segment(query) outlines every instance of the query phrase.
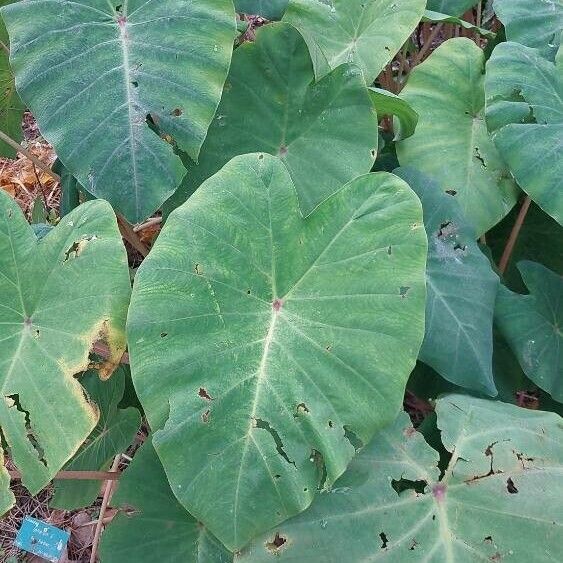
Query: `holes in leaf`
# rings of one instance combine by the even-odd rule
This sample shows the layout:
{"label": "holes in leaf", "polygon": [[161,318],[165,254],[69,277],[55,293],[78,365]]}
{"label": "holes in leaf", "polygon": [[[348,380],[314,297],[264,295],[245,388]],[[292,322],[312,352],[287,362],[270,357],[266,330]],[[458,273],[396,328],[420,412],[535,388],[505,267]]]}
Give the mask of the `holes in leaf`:
{"label": "holes in leaf", "polygon": [[333,424],[332,420],[329,420],[328,422],[328,426],[331,428],[333,428]]}
{"label": "holes in leaf", "polygon": [[453,235],[456,231],[456,227],[452,221],[447,221],[440,224],[440,228],[438,232],[437,237],[440,238],[447,237]]}
{"label": "holes in leaf", "polygon": [[197,263],[196,263],[194,267],[194,270],[197,275],[202,275],[203,273],[203,269],[201,265]]}
{"label": "holes in leaf", "polygon": [[215,400],[210,395],[205,388],[201,387],[200,388],[198,392],[199,397],[209,401]]}
{"label": "holes in leaf", "polygon": [[132,81],[131,83],[134,88],[138,88],[139,84],[138,85],[138,81]]}
{"label": "holes in leaf", "polygon": [[399,289],[401,299],[402,298],[406,298],[408,293],[411,288],[408,286],[401,286]]}
{"label": "holes in leaf", "polygon": [[179,108],[175,108],[171,113],[172,116],[177,117],[181,116],[183,114],[183,110]]}
{"label": "holes in leaf", "polygon": [[283,301],[280,299],[275,299],[272,304],[272,307],[274,311],[279,312],[281,309],[283,305]]}
{"label": "holes in leaf", "polygon": [[397,480],[393,479],[391,482],[392,487],[398,495],[408,490],[412,490],[418,494],[423,494],[428,483],[424,480],[420,480],[414,481],[406,479],[401,479]]}
{"label": "holes in leaf", "polygon": [[264,155],[263,154],[259,154],[258,157],[259,161],[260,160],[264,159]]}
{"label": "holes in leaf", "polygon": [[484,159],[481,155],[478,147],[475,147],[474,150],[474,156],[481,164],[485,169],[487,166]]}
{"label": "holes in leaf", "polygon": [[20,413],[24,415],[24,421],[26,437],[35,451],[38,459],[47,468],[47,463],[43,449],[40,445],[33,431],[30,418],[30,414],[27,410],[26,411],[20,402],[18,393],[4,397],[7,399],[8,408],[15,408]]}
{"label": "holes in leaf", "polygon": [[161,332],[160,335],[161,338],[164,338],[168,336],[168,333],[164,332]]}
{"label": "holes in leaf", "polygon": [[284,449],[284,445],[278,432],[273,428],[270,425],[267,421],[261,419],[255,418],[254,421],[254,427],[259,429],[266,430],[272,437],[275,443],[278,454],[283,457],[286,462],[295,466],[295,462],[290,459]]}
{"label": "holes in leaf", "polygon": [[247,295],[251,295],[251,289],[249,289],[246,291]]}
{"label": "holes in leaf", "polygon": [[319,482],[316,490],[322,490],[326,482],[327,474],[326,463],[325,465],[324,459],[321,453],[314,449],[312,449],[310,457],[310,461],[316,465],[319,476]]}
{"label": "holes in leaf", "polygon": [[282,546],[287,543],[287,539],[281,535],[277,532],[274,537],[272,541],[266,543],[265,545],[268,550],[273,553],[278,553]]}
{"label": "holes in leaf", "polygon": [[68,261],[69,259],[74,258],[77,256],[78,251],[79,247],[79,243],[75,241],[67,251],[65,251],[65,257],[63,261],[63,263]]}
{"label": "holes in leaf", "polygon": [[64,255],[63,264],[72,259],[78,258],[88,244],[89,243],[98,239],[98,237],[94,235],[87,235],[76,241],[65,251]]}
{"label": "holes in leaf", "polygon": [[392,246],[389,246],[387,250],[387,253],[390,257],[392,254]]}
{"label": "holes in leaf", "polygon": [[297,406],[296,411],[295,415],[294,413],[294,418],[296,418],[300,415],[305,414],[310,412],[308,407],[307,407],[305,403],[301,403]]}
{"label": "holes in leaf", "polygon": [[331,352],[332,348],[332,346],[331,345],[327,345],[325,348],[325,349],[327,352]]}
{"label": "holes in leaf", "polygon": [[415,549],[418,545],[417,540],[413,538],[410,545],[409,550],[414,551]]}
{"label": "holes in leaf", "polygon": [[525,457],[523,453],[515,452],[513,449],[513,452],[516,456],[518,460],[521,464],[523,469],[527,469],[525,462],[533,462],[535,458],[531,457]]}
{"label": "holes in leaf", "polygon": [[381,546],[380,547],[381,549],[385,549],[387,547],[388,543],[388,539],[385,533],[386,532],[380,532],[379,536],[382,542]]}
{"label": "holes in leaf", "polygon": [[519,492],[512,479],[512,478],[509,477],[507,480],[507,491],[511,494],[516,494]]}
{"label": "holes in leaf", "polygon": [[451,196],[455,196],[457,195],[457,191],[453,189],[449,189],[445,190],[445,193]]}
{"label": "holes in leaf", "polygon": [[346,426],[344,426],[344,436],[350,443],[354,448],[356,452],[363,448],[364,445],[362,441],[353,430]]}
{"label": "holes in leaf", "polygon": [[493,539],[492,536],[488,535],[490,536],[486,536],[483,541],[486,543],[493,543]]}
{"label": "holes in leaf", "polygon": [[210,411],[208,408],[201,416],[202,422],[206,424],[209,422],[210,415]]}
{"label": "holes in leaf", "polygon": [[377,150],[375,149],[371,149],[370,153],[373,158],[375,158],[377,154]]}
{"label": "holes in leaf", "polygon": [[38,329],[36,329],[34,333],[34,338],[38,339],[40,336],[40,330]]}

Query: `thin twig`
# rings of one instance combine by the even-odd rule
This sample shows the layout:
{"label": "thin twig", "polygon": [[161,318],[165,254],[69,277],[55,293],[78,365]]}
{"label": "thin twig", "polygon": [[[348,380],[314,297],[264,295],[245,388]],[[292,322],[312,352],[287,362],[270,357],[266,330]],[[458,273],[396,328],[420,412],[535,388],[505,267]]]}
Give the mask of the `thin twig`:
{"label": "thin twig", "polygon": [[[95,563],[96,561],[97,552],[105,514],[114,486],[114,482],[111,480],[107,480],[106,482],[100,510],[98,522],[96,526],[95,532],[92,544],[92,548],[90,560],[90,563]],[[114,459],[110,471],[113,472],[117,471],[121,456],[117,455]]]}
{"label": "thin twig", "polygon": [[45,172],[52,177],[55,181],[60,182],[60,176],[53,171],[47,164],[43,162],[34,155],[29,151],[12,139],[2,131],[0,131],[0,139],[9,145],[22,154],[30,160],[39,168]]}
{"label": "thin twig", "polygon": [[162,221],[162,217],[158,216],[160,217],[154,217],[149,219],[145,222],[141,224],[134,227],[133,226],[133,231],[136,233],[140,232],[155,225],[159,225]]}
{"label": "thin twig", "polygon": [[37,172],[37,168],[35,164],[33,163],[32,163],[34,174],[39,185],[42,196],[45,209],[45,213],[48,214],[49,212],[49,207],[44,187],[41,181]]}
{"label": "thin twig", "polygon": [[145,246],[136,233],[131,225],[121,216],[117,215],[118,224],[122,237],[131,244],[132,247],[136,250],[144,257],[148,256],[149,249]]}
{"label": "thin twig", "polygon": [[514,225],[499,263],[499,270],[501,274],[504,274],[506,270],[511,257],[521,229],[528,211],[531,204],[531,200],[529,196],[527,196],[523,203]]}
{"label": "thin twig", "polygon": [[[117,480],[121,477],[119,472],[98,471],[86,471],[64,470],[59,472],[52,478],[58,480],[103,480],[107,481],[112,480]],[[21,480],[22,476],[21,472],[16,470],[8,470],[9,475],[11,480]]]}

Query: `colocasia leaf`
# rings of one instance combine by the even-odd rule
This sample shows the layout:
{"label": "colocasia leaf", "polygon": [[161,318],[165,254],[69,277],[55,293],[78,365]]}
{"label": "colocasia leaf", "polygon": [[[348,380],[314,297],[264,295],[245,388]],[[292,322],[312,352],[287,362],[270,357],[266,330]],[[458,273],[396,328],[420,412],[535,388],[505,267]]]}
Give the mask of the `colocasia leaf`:
{"label": "colocasia leaf", "polygon": [[[229,66],[236,29],[234,9],[231,0],[209,0],[202,2],[187,0],[29,0],[10,5],[2,10],[11,39],[11,64],[15,74],[18,91],[32,111],[45,138],[51,142],[62,162],[84,187],[96,196],[106,199],[131,221],[138,222],[150,215],[176,190],[186,172],[172,145],[176,145],[196,159],[218,104]],[[156,128],[169,142],[160,137],[151,127]]]}
{"label": "colocasia leaf", "polygon": [[[0,130],[19,143],[23,136],[22,125],[23,114],[25,107],[21,101],[16,91],[15,84],[15,80],[9,62],[9,53],[4,48],[0,48]],[[9,158],[15,158],[16,152],[14,148],[3,141],[0,141],[0,155]],[[0,17],[0,42],[9,49],[9,38],[2,17]],[[0,8],[12,3],[16,0],[0,0]]]}
{"label": "colocasia leaf", "polygon": [[400,49],[419,23],[423,15],[426,1],[422,0],[291,0],[283,19],[294,26],[303,34],[311,52],[315,67],[315,75],[319,78],[343,63],[352,62],[356,64],[362,69],[367,83],[372,83],[381,71]]}
{"label": "colocasia leaf", "polygon": [[[133,440],[141,422],[139,411],[133,407],[122,409],[117,407],[123,396],[128,368],[122,364],[108,381],[101,381],[96,370],[90,370],[79,380],[87,392],[90,400],[96,404],[100,412],[99,423],[69,463],[65,466],[65,470],[85,471],[108,470],[115,456],[126,451]],[[55,480],[53,496],[48,504],[52,507],[69,510],[90,506],[94,502],[100,491],[100,481],[70,480]]]}
{"label": "colocasia leaf", "polygon": [[192,162],[188,165],[189,171],[182,186],[168,204],[167,209],[176,207],[187,199],[201,183],[215,173],[232,158],[238,155],[260,151],[279,156],[289,172],[296,187],[302,212],[307,216],[320,203],[356,176],[369,172],[375,160],[378,143],[378,121],[359,69],[353,65],[343,64],[316,84],[307,46],[299,33],[288,24],[278,23],[261,28],[257,33],[256,42],[243,44],[235,52],[224,95],[199,157],[198,165]]}
{"label": "colocasia leaf", "polygon": [[261,16],[271,20],[279,19],[283,16],[289,0],[235,0],[234,2],[237,12]]}
{"label": "colocasia leaf", "polygon": [[417,357],[424,331],[425,267],[427,248],[420,203],[404,181],[388,173],[367,174],[350,182],[303,220],[289,174],[280,160],[262,153],[236,157],[170,216],[152,251],[137,272],[128,322],[129,346],[134,383],[154,433],[154,444],[178,500],[231,550],[240,548],[256,535],[308,507],[317,489],[330,486],[344,471],[360,445],[369,441],[377,429],[394,419],[402,400],[405,384]]}
{"label": "colocasia leaf", "polygon": [[516,202],[517,190],[493,142],[489,137],[484,119],[484,53],[468,38],[457,38],[446,42],[436,49],[428,59],[413,70],[401,95],[419,113],[419,121],[415,135],[397,144],[397,154],[401,166],[412,166],[431,176],[446,189],[457,192],[457,199],[468,220],[476,229],[475,235],[479,236],[500,221],[510,210]]}
{"label": "colocasia leaf", "polygon": [[494,9],[499,19],[504,25],[508,41],[512,41],[530,47],[540,49],[542,54],[552,59],[560,44],[560,38],[563,27],[563,2],[559,0],[494,0]]}
{"label": "colocasia leaf", "polygon": [[100,374],[107,377],[119,361],[125,347],[124,325],[130,290],[130,284],[126,256],[113,211],[105,201],[87,202],[68,215],[39,241],[16,203],[0,189],[0,387],[0,427],[12,461],[22,473],[23,484],[34,494],[44,487],[78,449],[97,424],[100,412],[87,398],[82,387],[73,375],[87,368],[89,348],[99,338],[105,339],[110,346],[110,358]]}
{"label": "colocasia leaf", "polygon": [[112,505],[121,508],[130,514],[121,513],[116,516],[107,530],[103,534],[100,549],[101,560],[105,563],[134,563],[163,560],[167,563],[233,563],[233,556],[192,516],[180,505],[170,489],[165,473],[153,447],[149,440],[139,450],[128,468],[120,479],[118,491],[112,498]]}
{"label": "colocasia leaf", "polygon": [[563,175],[563,52],[554,64],[540,56],[538,51],[516,43],[506,42],[496,47],[487,65],[486,91],[487,99],[487,124],[493,135],[495,144],[517,182],[530,197],[563,226],[563,191],[560,186]]}
{"label": "colocasia leaf", "polygon": [[427,274],[426,332],[419,358],[451,382],[463,387],[491,395],[497,395],[492,372],[493,336],[493,321],[495,301],[499,285],[499,278],[493,271],[487,257],[482,253],[473,237],[474,229],[466,220],[457,201],[457,194],[453,191],[445,191],[432,179],[414,169],[402,168],[395,172],[408,183],[421,199],[424,212],[424,220],[429,243]]}
{"label": "colocasia leaf", "polygon": [[[336,561],[355,563],[380,560],[401,563],[407,561],[435,561],[473,563],[478,560],[497,561],[511,557],[516,561],[550,562],[560,554],[560,531],[563,521],[560,499],[563,492],[563,420],[556,414],[523,409],[512,405],[459,395],[448,395],[437,401],[437,421],[443,443],[451,455],[443,476],[437,468],[439,455],[411,425],[407,415],[402,413],[394,424],[383,431],[357,456],[346,473],[330,492],[322,494],[308,511],[256,539],[236,557],[237,563],[261,563],[274,558],[279,562]],[[540,550],[535,539],[539,536],[542,542]]]}
{"label": "colocasia leaf", "polygon": [[427,0],[427,8],[432,11],[439,12],[453,16],[460,16],[469,9],[476,5],[478,0]]}
{"label": "colocasia leaf", "polygon": [[500,329],[516,356],[523,370],[529,378],[541,388],[551,394],[554,399],[563,403],[563,281],[561,276],[536,263],[524,261],[517,264],[530,295],[515,294],[503,287],[499,294],[496,307],[495,319]]}

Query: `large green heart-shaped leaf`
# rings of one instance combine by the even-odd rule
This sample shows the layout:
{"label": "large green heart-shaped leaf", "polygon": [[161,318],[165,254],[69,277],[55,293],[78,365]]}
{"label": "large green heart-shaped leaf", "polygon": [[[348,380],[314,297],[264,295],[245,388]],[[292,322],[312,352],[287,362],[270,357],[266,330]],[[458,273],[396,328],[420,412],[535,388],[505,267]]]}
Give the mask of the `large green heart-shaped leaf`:
{"label": "large green heart-shaped leaf", "polygon": [[288,24],[267,25],[259,30],[254,43],[246,43],[235,51],[223,98],[201,152],[198,165],[191,163],[184,183],[166,207],[173,208],[184,202],[202,182],[214,174],[233,157],[242,154],[260,151],[280,157],[290,173],[297,190],[302,211],[306,216],[322,201],[355,177],[370,171],[376,156],[378,137],[378,122],[362,77],[356,67],[343,65],[315,84],[311,60],[306,44],[300,34]]}
{"label": "large green heart-shaped leaf", "polygon": [[[112,209],[105,201],[87,202],[65,217],[60,224],[39,241],[34,234],[16,203],[0,189],[0,387],[0,426],[12,460],[22,473],[24,485],[35,495],[72,456],[97,424],[99,410],[86,399],[82,387],[72,375],[87,368],[90,345],[99,338],[104,338],[110,346],[110,363],[114,365],[119,361],[125,347],[124,327],[130,287],[126,255]],[[104,367],[103,376],[109,375],[110,371]]]}
{"label": "large green heart-shaped leaf", "polygon": [[[128,368],[120,366],[108,381],[102,381],[95,370],[88,371],[80,380],[90,398],[97,406],[100,412],[99,423],[69,463],[65,466],[65,470],[91,471],[100,470],[108,470],[115,456],[127,450],[140,426],[141,420],[139,411],[133,407],[123,409],[117,408],[124,394],[126,372]],[[88,506],[94,502],[100,491],[100,481],[54,480],[54,495],[49,502],[50,507],[71,510]]]}
{"label": "large green heart-shaped leaf", "polygon": [[373,561],[473,563],[477,561],[501,561],[504,557],[518,561],[551,562],[559,558],[563,512],[560,500],[563,493],[563,423],[557,414],[527,410],[512,405],[457,395],[449,395],[437,401],[438,425],[444,445],[452,455],[442,478],[437,467],[439,455],[411,425],[408,416],[402,412],[395,424],[380,433],[357,457],[332,491],[322,494],[308,511],[276,528],[253,542],[236,557],[237,563],[263,562],[274,559],[281,562],[326,561],[343,561],[350,563]]}
{"label": "large green heart-shaped leaf", "polygon": [[[0,15],[0,41],[2,45],[0,48],[0,130],[6,134],[15,141],[20,142],[23,136],[22,126],[22,122],[24,107],[16,91],[14,77],[9,62],[9,37],[2,18]],[[9,158],[15,158],[16,152],[14,148],[3,141],[0,141],[0,155]],[[0,0],[0,8],[12,3],[16,0]]]}
{"label": "large green heart-shaped leaf", "polygon": [[353,62],[362,69],[367,83],[372,83],[381,71],[400,49],[421,20],[425,7],[425,0],[336,0],[291,0],[283,19],[297,28],[303,35],[311,51],[317,77],[322,76],[342,63]]}
{"label": "large green heart-shaped leaf", "polygon": [[474,228],[468,224],[459,206],[455,192],[446,192],[430,178],[413,169],[399,169],[396,173],[406,181],[420,198],[423,206],[425,226],[429,242],[427,273],[427,285],[426,322],[425,337],[419,358],[451,382],[463,387],[492,395],[497,395],[492,373],[493,335],[493,321],[495,301],[499,285],[499,278],[492,270],[489,260],[482,253],[474,239]]}
{"label": "large green heart-shaped leaf", "polygon": [[559,0],[494,0],[494,9],[498,17],[504,25],[507,39],[530,47],[540,49],[544,55],[552,58],[560,44],[560,38],[563,27],[563,2]]}
{"label": "large green heart-shaped leaf", "polygon": [[236,0],[234,1],[237,12],[255,15],[260,15],[270,20],[279,19],[283,16],[289,0]]}
{"label": "large green heart-shaped leaf", "polygon": [[515,294],[503,287],[497,299],[495,319],[507,341],[510,345],[526,375],[541,388],[550,393],[554,399],[563,402],[563,278],[539,264],[523,260],[517,265],[530,294],[526,295]]}
{"label": "large green heart-shaped leaf", "polygon": [[319,487],[328,486],[342,474],[355,453],[357,441],[366,443],[380,426],[394,419],[401,402],[405,384],[418,354],[424,331],[425,264],[427,248],[419,200],[401,179],[386,173],[364,175],[350,182],[303,220],[289,174],[279,159],[262,153],[236,157],[170,216],[150,255],[137,271],[128,322],[130,355],[135,386],[154,433],[154,443],[178,500],[230,549],[238,549],[258,533],[307,508]]}
{"label": "large green heart-shaped leaf", "polygon": [[461,16],[463,13],[477,4],[477,0],[427,0],[427,8],[432,11],[455,16]]}
{"label": "large green heart-shaped leaf", "polygon": [[518,183],[529,196],[559,223],[563,225],[563,192],[560,186],[563,169],[563,55],[553,64],[539,55],[538,51],[513,42],[505,42],[496,47],[487,65],[486,91],[487,99],[487,124],[494,133],[494,142]]}
{"label": "large green heart-shaped leaf", "polygon": [[415,135],[397,144],[397,155],[402,166],[412,166],[433,177],[446,189],[456,191],[458,200],[467,218],[475,227],[477,235],[484,233],[502,219],[516,203],[516,189],[488,133],[484,120],[484,78],[483,71],[485,60],[483,51],[468,38],[456,38],[443,43],[426,61],[414,69],[401,95],[417,112],[420,117]]}
{"label": "large green heart-shaped leaf", "polygon": [[177,188],[186,171],[171,146],[148,127],[147,116],[184,151],[196,159],[218,104],[228,69],[236,30],[234,10],[231,0],[209,0],[202,2],[187,0],[74,0],[30,0],[16,3],[2,10],[12,41],[11,60],[19,93],[33,112],[43,134],[54,146],[59,158],[85,188],[95,195],[106,199],[131,221],[140,221],[157,209]]}
{"label": "large green heart-shaped leaf", "polygon": [[207,530],[180,505],[172,493],[161,464],[150,441],[147,441],[136,454],[129,467],[120,479],[118,491],[112,498],[112,506],[123,508],[123,512],[117,515],[103,535],[100,547],[101,562],[106,563],[136,563],[162,560],[168,563],[233,563],[233,557]]}

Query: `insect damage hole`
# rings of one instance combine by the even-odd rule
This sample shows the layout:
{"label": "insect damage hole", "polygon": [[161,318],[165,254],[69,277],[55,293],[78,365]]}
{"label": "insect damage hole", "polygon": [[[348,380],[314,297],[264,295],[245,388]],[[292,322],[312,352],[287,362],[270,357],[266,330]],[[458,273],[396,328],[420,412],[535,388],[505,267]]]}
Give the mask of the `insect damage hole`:
{"label": "insect damage hole", "polygon": [[382,543],[380,547],[382,549],[386,549],[386,548],[388,544],[388,539],[385,533],[386,532],[380,532],[379,534],[380,540],[381,538]]}
{"label": "insect damage hole", "polygon": [[411,289],[410,286],[401,286],[399,289],[400,297],[402,298],[406,298],[409,291]]}
{"label": "insect damage hole", "polygon": [[507,491],[511,494],[515,494],[519,492],[512,479],[512,478],[509,477],[507,480]]}
{"label": "insect damage hole", "polygon": [[474,157],[480,162],[484,169],[485,168],[488,167],[487,166],[485,161],[483,157],[482,157],[478,147],[475,147],[474,150]]}
{"label": "insect damage hole", "polygon": [[209,401],[215,400],[213,398],[204,387],[200,387],[198,393],[199,397]]}
{"label": "insect damage hole", "polygon": [[23,415],[25,431],[25,436],[33,448],[37,455],[37,459],[46,467],[48,467],[47,461],[45,457],[45,453],[38,440],[34,432],[31,424],[30,413],[22,405],[20,401],[19,394],[14,394],[5,396],[9,409],[14,408]]}
{"label": "insect damage hole", "polygon": [[273,553],[277,553],[287,542],[287,538],[283,537],[277,531],[272,541],[266,543],[265,545],[268,550]]}
{"label": "insect damage hole", "polygon": [[254,427],[258,429],[266,430],[272,437],[274,441],[278,454],[288,463],[296,467],[295,461],[291,460],[285,451],[284,445],[278,432],[273,428],[270,425],[267,421],[257,418],[254,419]]}

